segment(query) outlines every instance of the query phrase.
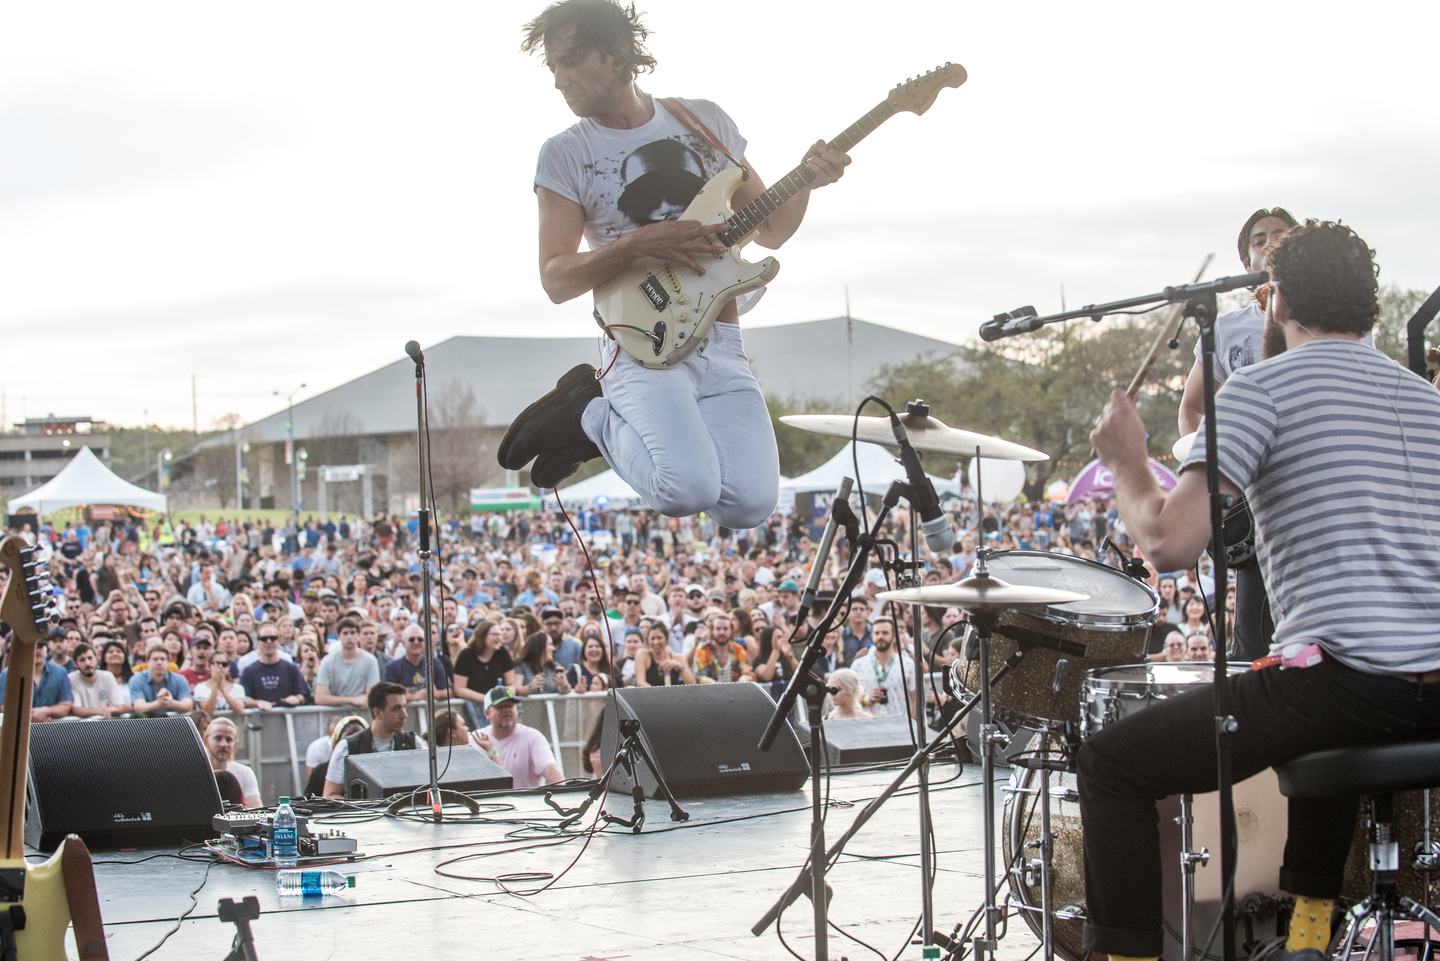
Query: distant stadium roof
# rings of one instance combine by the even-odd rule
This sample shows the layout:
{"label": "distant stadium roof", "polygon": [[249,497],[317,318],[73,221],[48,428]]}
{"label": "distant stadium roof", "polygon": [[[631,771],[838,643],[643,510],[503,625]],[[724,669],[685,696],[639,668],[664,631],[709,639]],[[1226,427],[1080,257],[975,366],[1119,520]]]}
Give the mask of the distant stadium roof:
{"label": "distant stadium roof", "polygon": [[[851,320],[853,345],[847,335],[846,317],[744,330],[744,339],[753,369],[765,393],[784,398],[832,398],[843,400],[857,396],[882,364],[902,363],[928,353],[947,354],[959,349],[955,344],[859,320]],[[456,336],[425,349],[433,414],[436,396],[454,380],[472,387],[487,426],[505,426],[568,369],[580,363],[597,362],[596,338],[528,338]],[[407,433],[415,430],[414,365],[406,357],[345,384],[297,403],[294,408],[295,437],[301,439],[342,433],[361,434]],[[283,409],[246,427],[243,434],[253,441],[284,441],[286,413]]]}

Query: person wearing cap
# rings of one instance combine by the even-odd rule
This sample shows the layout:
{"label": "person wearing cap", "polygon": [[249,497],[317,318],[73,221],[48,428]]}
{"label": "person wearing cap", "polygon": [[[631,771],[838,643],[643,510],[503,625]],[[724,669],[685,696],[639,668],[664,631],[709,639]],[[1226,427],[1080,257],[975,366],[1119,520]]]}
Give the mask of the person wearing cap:
{"label": "person wearing cap", "polygon": [[579,640],[565,631],[564,624],[564,613],[557,607],[547,607],[541,612],[540,619],[543,631],[551,638],[555,645],[554,660],[562,668],[567,668],[581,660],[582,648]]}
{"label": "person wearing cap", "polygon": [[785,623],[785,614],[794,615],[799,609],[800,605],[799,594],[800,590],[799,586],[794,580],[786,579],[777,585],[775,598],[760,605],[773,624],[780,626]]}
{"label": "person wearing cap", "polygon": [[402,730],[408,718],[406,706],[407,700],[405,688],[397,684],[382,681],[373,685],[364,701],[372,717],[369,728],[336,742],[325,776],[324,796],[328,798],[343,798],[346,772],[346,758],[351,755],[417,749],[416,734]]}
{"label": "person wearing cap", "polygon": [[563,775],[543,734],[534,728],[519,724],[517,696],[511,687],[498,686],[488,691],[484,699],[484,715],[489,725],[471,733],[471,744],[510,774],[515,788],[530,788],[562,781]]}
{"label": "person wearing cap", "polygon": [[727,609],[730,603],[730,598],[726,593],[724,589],[718,587],[709,589],[706,594],[707,601],[714,605],[723,609]]}
{"label": "person wearing cap", "polygon": [[477,571],[468,567],[462,572],[460,588],[453,595],[458,601],[472,610],[484,604],[492,603],[494,598],[489,592],[481,588]]}
{"label": "person wearing cap", "polygon": [[880,593],[890,589],[886,581],[884,572],[878,568],[871,568],[866,573],[862,586],[865,595],[870,602],[872,608],[869,618],[872,623],[878,618],[884,615],[885,604],[875,600],[876,596]]}

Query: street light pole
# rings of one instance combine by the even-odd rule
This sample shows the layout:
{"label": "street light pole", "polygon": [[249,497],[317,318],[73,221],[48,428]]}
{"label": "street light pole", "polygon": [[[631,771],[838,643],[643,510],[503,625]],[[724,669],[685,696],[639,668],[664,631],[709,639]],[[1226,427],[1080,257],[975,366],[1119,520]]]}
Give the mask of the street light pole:
{"label": "street light pole", "polygon": [[[147,473],[146,479],[148,480],[149,444],[148,410],[142,410],[142,416],[144,420],[144,462],[146,463]],[[158,486],[158,477],[157,479],[157,488]]]}
{"label": "street light pole", "polygon": [[237,510],[244,510],[244,500],[243,493],[244,475],[242,455],[250,450],[249,443],[236,439],[236,486]]}
{"label": "street light pole", "polygon": [[[163,466],[164,462],[170,461],[173,456],[170,447],[166,447],[157,452],[157,492],[163,494],[168,486],[166,477]],[[166,511],[167,516],[169,515],[168,502],[167,498]]]}
{"label": "street light pole", "polygon": [[299,500],[297,468],[294,444],[293,429],[293,397],[307,385],[303,383],[288,395],[283,395],[278,391],[271,392],[276,396],[287,396],[287,423],[286,434],[287,460],[290,469],[291,511],[292,522],[298,530],[298,504]]}

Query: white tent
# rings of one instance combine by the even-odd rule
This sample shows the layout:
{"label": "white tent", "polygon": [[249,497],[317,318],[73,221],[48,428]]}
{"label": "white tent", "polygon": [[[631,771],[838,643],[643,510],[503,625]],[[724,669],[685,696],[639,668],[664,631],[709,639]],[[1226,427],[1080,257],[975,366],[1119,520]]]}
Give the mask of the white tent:
{"label": "white tent", "polygon": [[[609,508],[633,508],[646,506],[643,498],[610,468],[599,474],[559,490],[559,499],[568,510],[583,506],[596,506],[597,497],[604,497],[604,505]],[[553,508],[553,495],[544,499]]]}
{"label": "white tent", "polygon": [[[612,468],[592,477],[559,490],[560,500],[568,510],[584,506],[601,506],[596,502],[597,497],[605,498],[603,505],[610,509],[649,508],[644,498],[617,475]],[[793,481],[781,475],[780,479],[782,515],[794,502]],[[545,499],[548,506],[553,510],[554,495],[549,495]],[[789,492],[788,503],[785,496],[787,488]]]}
{"label": "white tent", "polygon": [[[883,495],[893,480],[906,480],[905,471],[895,455],[879,445],[862,442],[858,444],[859,478],[868,494]],[[832,493],[839,488],[841,477],[848,476],[855,480],[856,467],[852,450],[856,445],[848,442],[843,449],[828,461],[815,469],[787,483],[800,493],[828,491]],[[959,493],[960,480],[928,475],[933,483],[938,494]]]}
{"label": "white tent", "polygon": [[75,454],[59,474],[35,490],[8,502],[8,510],[12,513],[28,508],[41,516],[70,507],[92,505],[128,506],[163,512],[167,509],[167,497],[124,481],[103,464],[87,446]]}

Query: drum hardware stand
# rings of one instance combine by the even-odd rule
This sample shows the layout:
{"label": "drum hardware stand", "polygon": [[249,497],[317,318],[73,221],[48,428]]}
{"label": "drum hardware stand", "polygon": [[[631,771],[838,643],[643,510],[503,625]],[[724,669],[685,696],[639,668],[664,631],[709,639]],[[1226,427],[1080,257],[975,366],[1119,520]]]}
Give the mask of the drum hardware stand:
{"label": "drum hardware stand", "polygon": [[591,790],[579,807],[568,809],[563,807],[554,800],[552,791],[545,794],[545,802],[565,818],[557,825],[562,830],[580,820],[593,803],[606,795],[613,776],[622,766],[633,784],[634,814],[628,819],[602,812],[601,817],[605,822],[628,828],[635,834],[641,833],[645,817],[644,805],[645,795],[637,771],[636,756],[644,763],[655,780],[660,794],[670,805],[672,822],[687,822],[690,815],[681,808],[649,754],[639,736],[641,725],[637,718],[619,718],[618,732],[622,742],[609,769]]}
{"label": "drum hardware stand", "polygon": [[[857,814],[855,820],[845,832],[825,853],[823,864],[827,866],[837,858],[849,842],[894,793],[898,791],[916,769],[922,756],[933,757],[943,749],[957,727],[980,702],[980,696],[976,694],[970,697],[936,736],[917,753],[886,787]],[[781,897],[751,929],[755,936],[762,934],[781,912],[800,896],[812,890],[811,865],[807,866]],[[1021,662],[1024,653],[1017,649],[988,679],[992,686],[998,683]],[[934,931],[929,935],[934,941]]]}
{"label": "drum hardware stand", "polygon": [[1181,828],[1181,846],[1180,861],[1182,872],[1182,961],[1193,961],[1193,917],[1195,893],[1195,867],[1208,865],[1210,857],[1208,849],[1202,847],[1198,853],[1193,851],[1193,796],[1187,793],[1180,796],[1181,814],[1175,819]]}
{"label": "drum hardware stand", "polygon": [[[1034,331],[1046,324],[1084,317],[1098,320],[1107,315],[1157,303],[1182,303],[1184,317],[1194,317],[1200,330],[1201,360],[1204,390],[1206,470],[1212,545],[1224,545],[1224,515],[1232,499],[1220,491],[1215,406],[1214,360],[1216,349],[1215,327],[1218,293],[1244,287],[1256,287],[1270,280],[1268,272],[1262,271],[1166,288],[1163,292],[1041,317],[1030,307],[999,316],[981,325],[980,336],[987,341]],[[1234,878],[1238,844],[1235,822],[1231,737],[1239,727],[1231,714],[1228,686],[1226,614],[1223,591],[1228,583],[1226,551],[1220,549],[1212,554],[1217,601],[1214,607],[1214,719],[1217,754],[1217,781],[1220,809],[1223,914],[1221,924],[1224,961],[1236,960]]]}
{"label": "drum hardware stand", "polygon": [[[1428,788],[1423,791],[1423,808],[1424,828],[1423,839],[1415,844],[1413,855],[1412,869],[1423,879],[1424,905],[1425,909],[1431,909],[1431,887],[1435,875],[1440,872],[1440,844],[1432,840],[1431,825],[1431,792]],[[1426,920],[1423,935],[1425,945],[1424,954],[1419,957],[1417,961],[1430,961],[1434,953],[1430,945],[1431,937],[1430,923]]]}
{"label": "drum hardware stand", "polygon": [[1380,961],[1395,961],[1394,926],[1397,920],[1411,919],[1423,922],[1426,932],[1425,956],[1429,954],[1428,932],[1430,927],[1440,928],[1440,918],[1428,907],[1398,893],[1396,882],[1399,865],[1399,846],[1392,833],[1393,813],[1391,796],[1387,794],[1370,796],[1368,807],[1369,830],[1368,863],[1372,876],[1372,893],[1349,910],[1345,918],[1346,933],[1341,950],[1333,956],[1339,961],[1349,961],[1359,935],[1367,921],[1374,920],[1375,926],[1364,952],[1366,960],[1373,954]]}

